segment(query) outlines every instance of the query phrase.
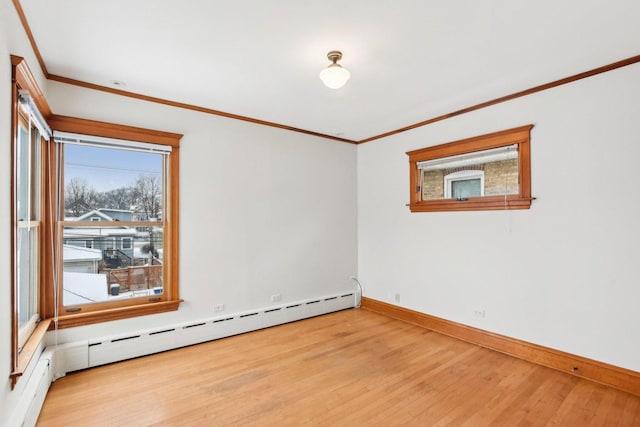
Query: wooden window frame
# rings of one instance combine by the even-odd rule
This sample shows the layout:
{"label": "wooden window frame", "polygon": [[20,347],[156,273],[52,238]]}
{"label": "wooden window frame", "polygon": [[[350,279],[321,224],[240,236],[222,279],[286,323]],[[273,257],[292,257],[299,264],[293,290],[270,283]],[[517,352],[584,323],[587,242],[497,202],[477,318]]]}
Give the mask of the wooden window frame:
{"label": "wooden window frame", "polygon": [[[25,343],[19,342],[18,334],[16,272],[12,262],[11,271],[12,282],[11,291],[12,334],[11,341],[11,352],[12,368],[10,376],[13,389],[41,347],[46,331],[52,328],[65,328],[177,310],[183,300],[179,298],[178,268],[179,264],[179,152],[181,134],[165,132],[69,117],[54,115],[23,57],[11,55],[12,74],[11,111],[11,149],[12,163],[15,156],[15,135],[19,128],[19,91],[24,89],[28,91],[41,115],[53,130],[172,146],[168,187],[170,191],[166,206],[170,220],[165,229],[165,293],[148,298],[131,298],[126,304],[104,305],[97,310],[60,315],[55,303],[56,299],[54,262],[62,262],[62,233],[58,242],[53,242],[59,224],[52,217],[50,207],[60,203],[61,191],[50,192],[49,189],[58,187],[55,157],[56,145],[53,141],[44,145],[42,152],[41,189],[40,208],[42,212],[40,227],[40,245],[42,249],[38,261],[40,276],[39,310],[41,319]],[[15,247],[16,232],[13,202],[15,193],[16,171],[12,169],[11,201],[12,209],[11,246]],[[12,248],[12,260],[15,254]]]}
{"label": "wooden window frame", "polygon": [[[58,307],[55,306],[53,286],[48,286],[45,295],[47,306],[46,316],[52,316],[56,308],[58,312],[58,328],[65,328],[176,310],[182,301],[179,297],[178,251],[179,179],[179,168],[180,140],[182,135],[65,116],[52,115],[48,122],[54,132],[56,131],[171,146],[167,183],[166,213],[163,217],[165,238],[163,273],[165,286],[162,293],[149,296],[134,297],[122,300],[89,304],[78,306],[63,306],[63,298],[58,297]],[[57,221],[59,241],[56,246],[62,254],[62,228],[66,225],[82,225],[82,223],[71,222]],[[64,219],[63,196],[62,191],[59,191],[57,205],[61,208],[58,217]],[[58,180],[57,164],[51,164],[49,172],[50,179]],[[60,264],[58,280],[58,296],[62,287],[62,266]],[[147,222],[137,223],[118,222],[118,225],[147,225]],[[51,148],[62,151],[60,146]],[[62,258],[55,261],[62,264]],[[149,224],[158,225],[158,221]],[[62,156],[61,152],[56,156]]]}
{"label": "wooden window frame", "polygon": [[[409,158],[410,178],[410,202],[408,206],[412,212],[469,211],[490,210],[529,209],[532,201],[531,192],[530,132],[534,125],[528,125],[483,135],[407,152]],[[507,146],[518,144],[518,158],[519,194],[473,197],[462,200],[450,199],[422,200],[422,175],[418,164],[425,161]]]}
{"label": "wooden window frame", "polygon": [[[15,251],[16,245],[18,220],[15,216],[15,195],[17,177],[15,167],[16,147],[21,118],[19,103],[19,90],[27,90],[42,116],[46,118],[52,114],[44,97],[23,58],[11,55],[10,59],[12,67],[11,122],[11,133],[12,137],[11,146],[12,169],[11,200],[11,219],[12,223],[11,232],[12,261],[11,266],[11,310],[12,322],[11,349],[12,369],[10,375],[12,389],[16,385],[19,379],[24,373],[32,358],[40,346],[46,332],[51,324],[50,320],[44,318],[43,307],[43,301],[46,264],[45,257],[46,212],[44,203],[46,183],[45,165],[43,161],[40,165],[40,187],[39,202],[40,214],[38,244],[41,249],[38,256],[37,265],[39,280],[39,291],[38,300],[40,319],[28,332],[28,337],[19,337],[18,298],[16,271],[14,267]],[[41,153],[44,159],[44,142]]]}

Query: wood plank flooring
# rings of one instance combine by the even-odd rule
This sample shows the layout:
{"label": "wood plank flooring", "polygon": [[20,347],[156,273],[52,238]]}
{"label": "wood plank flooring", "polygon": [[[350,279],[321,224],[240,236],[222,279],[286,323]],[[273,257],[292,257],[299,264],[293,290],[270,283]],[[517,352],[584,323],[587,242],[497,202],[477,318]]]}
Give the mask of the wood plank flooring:
{"label": "wood plank flooring", "polygon": [[297,426],[301,425],[344,426],[640,426],[640,397],[635,396],[489,350],[361,309],[353,309],[268,329],[71,374],[52,384],[37,426]]}

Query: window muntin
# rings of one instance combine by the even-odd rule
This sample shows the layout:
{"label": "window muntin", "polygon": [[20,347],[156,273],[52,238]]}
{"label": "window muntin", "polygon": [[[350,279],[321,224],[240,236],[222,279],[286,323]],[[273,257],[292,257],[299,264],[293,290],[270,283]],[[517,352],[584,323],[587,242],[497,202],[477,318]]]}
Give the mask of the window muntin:
{"label": "window muntin", "polygon": [[[410,165],[410,185],[411,197],[410,208],[412,212],[439,211],[509,209],[528,209],[531,203],[530,180],[530,130],[534,126],[530,125],[408,152]],[[456,195],[456,190],[463,191]]]}
{"label": "window muntin", "polygon": [[69,312],[94,310],[97,303],[101,307],[122,303],[133,298],[156,297],[164,294],[165,271],[163,259],[167,221],[163,218],[170,190],[166,184],[169,179],[170,147],[56,132],[55,140],[62,145],[63,165],[61,171],[63,177],[62,204],[65,219],[60,224],[62,238],[70,247],[91,241],[92,249],[83,252],[68,247],[62,260],[61,291],[63,296],[61,310]]}

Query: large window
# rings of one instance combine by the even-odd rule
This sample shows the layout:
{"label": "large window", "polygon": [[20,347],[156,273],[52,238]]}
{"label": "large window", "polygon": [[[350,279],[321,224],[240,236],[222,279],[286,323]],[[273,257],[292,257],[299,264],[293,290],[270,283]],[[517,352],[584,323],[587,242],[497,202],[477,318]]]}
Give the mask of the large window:
{"label": "large window", "polygon": [[61,328],[176,310],[180,302],[178,291],[178,214],[179,142],[182,135],[75,118],[53,115],[23,58],[12,56],[12,226],[11,233],[12,255],[12,386],[16,383],[25,370],[50,325]]}
{"label": "large window", "polygon": [[408,152],[410,167],[410,187],[411,197],[410,208],[412,212],[509,209],[529,209],[532,200],[530,186],[530,131],[533,125],[530,125]]}
{"label": "large window", "polygon": [[[55,132],[54,139],[60,146],[62,192],[60,231],[64,243],[59,293],[63,297],[60,309],[66,312],[91,312],[107,306],[134,302],[137,298],[159,300],[165,293],[165,268],[166,228],[172,218],[165,215],[171,189],[167,184],[170,174],[172,146],[144,143],[60,132]],[[92,249],[85,248],[88,238]]]}
{"label": "large window", "polygon": [[52,221],[56,232],[55,249],[59,256],[55,259],[54,286],[46,288],[56,295],[52,309],[58,313],[58,325],[65,327],[178,309],[178,287],[178,208],[179,144],[180,135],[121,126],[68,117],[54,116],[49,121],[54,133],[52,146],[55,154],[50,173],[51,179],[59,184]]}

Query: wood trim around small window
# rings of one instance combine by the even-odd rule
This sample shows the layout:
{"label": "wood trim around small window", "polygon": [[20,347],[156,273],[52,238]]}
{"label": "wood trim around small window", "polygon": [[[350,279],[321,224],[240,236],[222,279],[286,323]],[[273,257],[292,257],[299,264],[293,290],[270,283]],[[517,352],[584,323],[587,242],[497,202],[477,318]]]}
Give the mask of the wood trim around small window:
{"label": "wood trim around small window", "polygon": [[[408,152],[410,172],[410,202],[409,207],[412,212],[427,212],[450,211],[527,209],[529,208],[533,199],[531,195],[530,135],[533,124],[519,127],[421,149]],[[519,194],[475,197],[460,201],[453,199],[422,200],[421,181],[421,172],[417,163],[430,160],[518,144]]]}

